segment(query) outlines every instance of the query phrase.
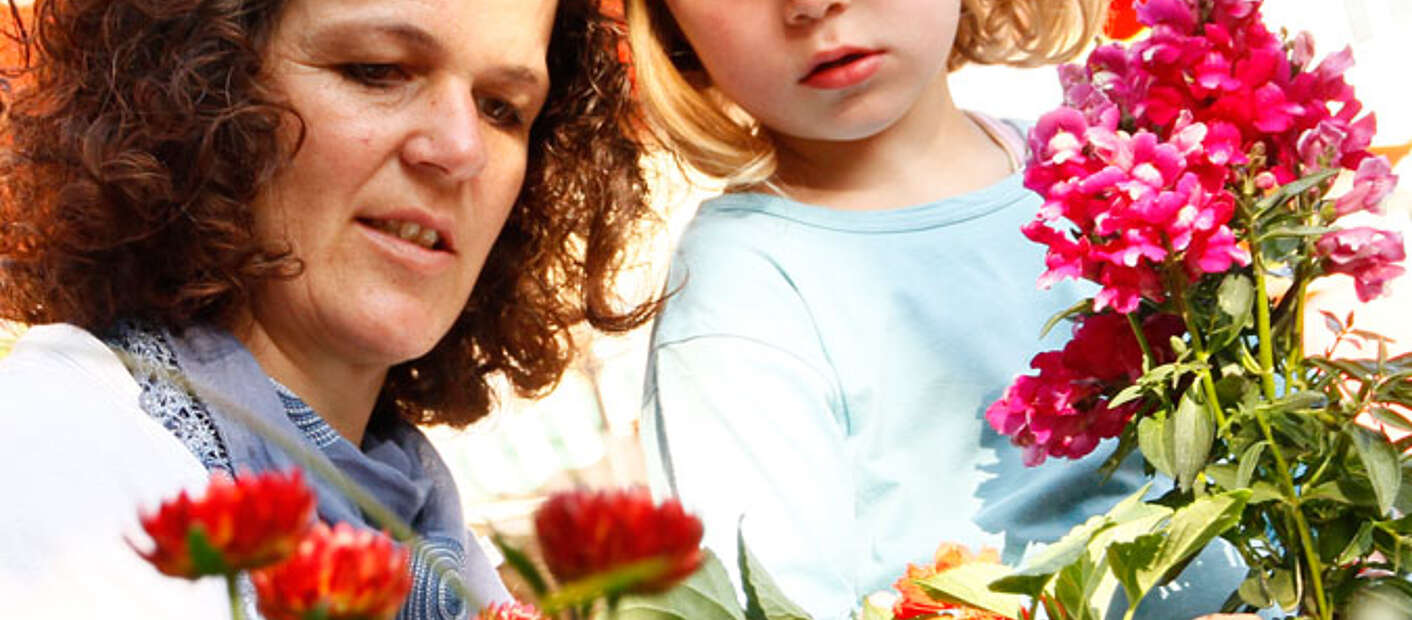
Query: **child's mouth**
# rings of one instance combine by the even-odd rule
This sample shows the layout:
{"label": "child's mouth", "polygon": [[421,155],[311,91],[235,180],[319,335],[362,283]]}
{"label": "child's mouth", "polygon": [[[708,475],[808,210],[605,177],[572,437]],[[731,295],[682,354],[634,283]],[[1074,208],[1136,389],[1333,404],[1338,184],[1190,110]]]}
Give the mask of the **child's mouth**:
{"label": "child's mouth", "polygon": [[847,50],[826,55],[831,57],[819,62],[800,80],[801,84],[815,88],[830,90],[850,87],[866,81],[876,72],[881,61],[882,53],[876,50]]}

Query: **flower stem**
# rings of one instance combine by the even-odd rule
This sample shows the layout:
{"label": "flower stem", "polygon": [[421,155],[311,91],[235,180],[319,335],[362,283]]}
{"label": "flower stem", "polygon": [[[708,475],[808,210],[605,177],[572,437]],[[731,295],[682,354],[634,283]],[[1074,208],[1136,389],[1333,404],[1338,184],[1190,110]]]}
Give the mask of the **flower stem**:
{"label": "flower stem", "polygon": [[226,583],[231,609],[231,614],[232,620],[244,620],[243,606],[241,604],[237,582],[237,573],[226,573],[224,576]]}
{"label": "flower stem", "polygon": [[1303,334],[1305,333],[1305,299],[1309,283],[1307,278],[1299,277],[1294,290],[1298,297],[1294,300],[1293,312],[1294,327],[1289,336],[1290,342],[1290,355],[1286,362],[1287,385],[1303,387],[1304,383],[1303,376],[1301,371],[1305,354]]}
{"label": "flower stem", "polygon": [[1154,355],[1140,323],[1134,313],[1129,313],[1125,315],[1132,329],[1136,339],[1140,347],[1146,362],[1144,370],[1149,370],[1156,362]]}
{"label": "flower stem", "polygon": [[1179,310],[1191,339],[1192,347],[1201,363],[1198,372],[1208,405],[1208,409],[1216,420],[1218,433],[1226,431],[1226,419],[1217,394],[1209,363],[1210,354],[1207,350],[1186,299],[1186,289],[1183,275],[1179,273],[1172,274],[1169,269],[1168,278],[1168,286],[1176,300]]}
{"label": "flower stem", "polygon": [[[1318,617],[1327,620],[1332,617],[1322,585],[1322,563],[1314,546],[1307,521],[1302,511],[1302,502],[1292,478],[1291,469],[1276,441],[1266,416],[1258,410],[1254,416],[1276,462],[1278,474],[1288,500],[1296,531],[1308,565],[1310,581],[1314,593]],[[1256,281],[1256,313],[1259,342],[1258,359],[1261,371],[1261,386],[1267,401],[1274,402],[1278,397],[1274,377],[1273,347],[1270,306],[1263,256],[1256,239],[1255,224],[1250,224],[1252,267]],[[1295,328],[1290,337],[1293,342],[1302,342],[1302,317],[1295,316]],[[1303,311],[1301,300],[1295,300],[1293,310],[1298,315]],[[1286,294],[1303,295],[1304,289],[1302,284]]]}
{"label": "flower stem", "polygon": [[[1256,281],[1257,296],[1256,307],[1259,344],[1258,359],[1261,370],[1261,385],[1267,400],[1273,401],[1277,399],[1273,370],[1273,341],[1271,330],[1269,299],[1265,270],[1261,253],[1257,246],[1251,250],[1253,271]],[[1295,312],[1301,309],[1296,307]]]}

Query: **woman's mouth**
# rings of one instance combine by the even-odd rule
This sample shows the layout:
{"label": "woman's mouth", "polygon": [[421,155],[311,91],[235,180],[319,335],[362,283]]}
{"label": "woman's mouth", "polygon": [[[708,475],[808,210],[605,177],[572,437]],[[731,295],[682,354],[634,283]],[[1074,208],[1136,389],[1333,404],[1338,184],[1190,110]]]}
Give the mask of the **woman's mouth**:
{"label": "woman's mouth", "polygon": [[419,246],[428,250],[439,251],[444,251],[448,250],[439,233],[435,230],[410,221],[391,219],[376,219],[360,218],[359,222],[369,227],[402,240]]}
{"label": "woman's mouth", "polygon": [[880,67],[883,51],[852,48],[841,48],[816,55],[813,68],[798,82],[806,86],[826,90],[842,89],[857,85],[872,77]]}

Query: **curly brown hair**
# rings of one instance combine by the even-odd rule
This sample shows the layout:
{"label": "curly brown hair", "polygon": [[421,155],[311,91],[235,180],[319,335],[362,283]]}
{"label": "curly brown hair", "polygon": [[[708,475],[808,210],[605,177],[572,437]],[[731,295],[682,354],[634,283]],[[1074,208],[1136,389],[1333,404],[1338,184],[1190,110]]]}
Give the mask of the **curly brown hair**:
{"label": "curly brown hair", "polygon": [[[285,244],[255,238],[250,205],[258,190],[292,155],[276,131],[294,112],[261,87],[262,50],[285,0],[39,0],[27,25],[10,0],[10,37],[28,63],[7,69],[0,81],[0,109],[4,112],[0,162],[0,318],[30,323],[69,322],[101,334],[120,318],[149,321],[177,331],[196,324],[226,325],[248,302],[253,283],[265,278],[294,277],[303,267]],[[639,145],[627,134],[633,112],[627,71],[615,52],[622,26],[601,13],[598,0],[560,0],[547,57],[551,86],[545,105],[531,128],[529,160],[521,193],[481,272],[467,306],[446,336],[427,355],[391,368],[377,408],[416,423],[464,426],[486,414],[494,403],[490,375],[502,372],[521,395],[539,394],[558,382],[574,351],[569,328],[584,321],[603,331],[624,331],[646,323],[658,306],[656,299],[625,307],[613,292],[628,244],[654,216],[647,205]]]}

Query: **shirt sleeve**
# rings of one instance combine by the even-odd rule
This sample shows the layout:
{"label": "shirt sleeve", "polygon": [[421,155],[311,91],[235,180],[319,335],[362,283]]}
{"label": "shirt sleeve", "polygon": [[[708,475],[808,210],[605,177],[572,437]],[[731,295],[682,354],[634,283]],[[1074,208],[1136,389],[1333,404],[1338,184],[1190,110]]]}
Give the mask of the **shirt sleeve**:
{"label": "shirt sleeve", "polygon": [[859,600],[851,567],[856,566],[855,497],[846,436],[834,383],[827,373],[786,350],[755,339],[734,335],[705,335],[656,346],[650,360],[647,400],[642,433],[652,487],[657,495],[675,495],[705,523],[705,544],[719,557],[738,585],[737,524],[743,530],[747,545],[789,598],[820,620],[849,617]]}

